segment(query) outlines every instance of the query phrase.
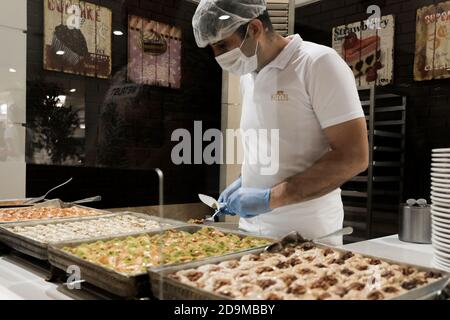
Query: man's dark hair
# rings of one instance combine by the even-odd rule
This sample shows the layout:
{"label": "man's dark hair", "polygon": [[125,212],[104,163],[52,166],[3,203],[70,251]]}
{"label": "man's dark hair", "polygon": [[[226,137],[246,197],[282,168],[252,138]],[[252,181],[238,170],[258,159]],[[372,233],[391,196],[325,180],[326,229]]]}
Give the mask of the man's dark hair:
{"label": "man's dark hair", "polygon": [[[261,21],[263,25],[265,30],[266,30],[270,33],[274,33],[274,28],[269,15],[268,11],[266,9],[261,15],[254,19],[257,19]],[[244,39],[246,35],[248,26],[250,22],[239,27],[237,31],[243,40]]]}

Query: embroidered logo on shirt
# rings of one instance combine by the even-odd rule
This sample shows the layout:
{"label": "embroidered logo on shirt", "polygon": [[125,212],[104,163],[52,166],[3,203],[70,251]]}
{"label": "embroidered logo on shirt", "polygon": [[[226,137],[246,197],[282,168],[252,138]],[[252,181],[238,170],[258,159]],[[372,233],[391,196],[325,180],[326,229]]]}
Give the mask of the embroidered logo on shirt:
{"label": "embroidered logo on shirt", "polygon": [[277,93],[273,95],[272,96],[272,101],[279,102],[284,102],[289,101],[289,95],[283,91],[277,91]]}

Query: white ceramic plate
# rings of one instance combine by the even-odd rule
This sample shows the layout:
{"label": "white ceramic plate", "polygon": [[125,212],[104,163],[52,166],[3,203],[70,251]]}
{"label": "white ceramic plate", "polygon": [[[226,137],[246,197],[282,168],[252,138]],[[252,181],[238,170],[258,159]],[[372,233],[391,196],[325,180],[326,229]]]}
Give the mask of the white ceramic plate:
{"label": "white ceramic plate", "polygon": [[434,198],[436,197],[431,197],[432,199],[432,204],[442,208],[450,209],[450,203],[445,202],[439,198],[440,199]]}
{"label": "white ceramic plate", "polygon": [[450,224],[450,214],[447,214],[435,211],[432,211],[432,219],[433,219],[437,221],[442,223],[446,223]]}
{"label": "white ceramic plate", "polygon": [[432,219],[437,218],[437,221],[442,220],[441,222],[445,221],[449,223],[450,223],[450,214],[448,214],[432,210],[431,212],[432,214]]}
{"label": "white ceramic plate", "polygon": [[[441,203],[450,205],[450,200],[448,199],[436,196],[432,196],[430,197],[432,201],[432,202]],[[445,207],[447,207],[446,205]]]}
{"label": "white ceramic plate", "polygon": [[440,251],[438,251],[434,250],[434,256],[437,261],[446,266],[450,264],[450,258],[446,258],[448,257],[442,255],[442,254],[435,254],[439,252],[440,253]]}
{"label": "white ceramic plate", "polygon": [[436,245],[433,245],[434,253],[436,255],[444,260],[447,260],[450,264],[450,254],[449,250],[439,246],[439,245],[434,244]]}
{"label": "white ceramic plate", "polygon": [[442,188],[444,189],[448,189],[450,188],[450,184],[440,183],[436,182],[432,182],[432,187]]}
{"label": "white ceramic plate", "polygon": [[439,263],[442,267],[449,268],[450,268],[450,261],[447,259],[443,257],[439,256],[435,254],[434,255],[434,260]]}
{"label": "white ceramic plate", "polygon": [[450,209],[443,207],[442,207],[438,205],[433,205],[432,203],[431,208],[432,210],[437,211],[443,213],[450,213]]}
{"label": "white ceramic plate", "polygon": [[450,153],[450,148],[435,148],[437,149],[432,149],[432,152],[435,153]]}
{"label": "white ceramic plate", "polygon": [[432,242],[436,242],[440,244],[443,244],[447,246],[450,246],[450,240],[445,239],[439,236],[440,235],[433,234],[432,237]]}
{"label": "white ceramic plate", "polygon": [[432,153],[432,157],[435,158],[450,158],[450,153],[444,153],[434,152],[436,153]]}
{"label": "white ceramic plate", "polygon": [[431,196],[432,196],[438,199],[439,200],[441,200],[445,202],[446,199],[450,199],[450,195],[449,193],[445,193],[433,191],[431,191]]}
{"label": "white ceramic plate", "polygon": [[450,158],[433,158],[432,161],[434,163],[448,163],[450,162]]}
{"label": "white ceramic plate", "polygon": [[435,248],[434,253],[438,258],[442,258],[440,259],[438,259],[442,262],[446,262],[450,263],[450,253],[444,252],[446,251],[436,250]]}
{"label": "white ceramic plate", "polygon": [[432,172],[441,173],[450,173],[450,168],[442,168],[432,167],[431,170]]}
{"label": "white ceramic plate", "polygon": [[437,193],[446,194],[450,194],[450,185],[447,189],[447,187],[442,187],[436,186],[433,184],[432,183],[431,190]]}
{"label": "white ceramic plate", "polygon": [[440,163],[434,162],[436,163],[432,163],[431,166],[433,168],[450,168],[450,163],[446,163],[438,162]]}
{"label": "white ceramic plate", "polygon": [[446,239],[436,234],[434,234],[432,235],[432,239],[433,239],[438,242],[441,243],[443,243],[450,246],[450,239]]}
{"label": "white ceramic plate", "polygon": [[449,173],[445,174],[447,173],[440,173],[432,172],[430,177],[443,179],[448,180],[446,179],[450,180],[450,175]]}
{"label": "white ceramic plate", "polygon": [[440,241],[435,238],[432,238],[432,243],[433,247],[438,248],[436,249],[441,249],[446,252],[449,252],[450,254],[450,244],[443,242]]}
{"label": "white ceramic plate", "polygon": [[450,204],[445,203],[434,200],[432,205],[436,206],[435,207],[434,210],[437,211],[443,212],[445,213],[449,213],[445,210],[450,210]]}
{"label": "white ceramic plate", "polygon": [[438,237],[448,241],[450,240],[450,235],[449,235],[445,233],[443,233],[439,231],[434,228],[432,228],[432,236],[438,236]]}
{"label": "white ceramic plate", "polygon": [[432,227],[432,233],[436,234],[440,236],[445,239],[450,239],[450,230],[445,228],[442,228],[433,224]]}
{"label": "white ceramic plate", "polygon": [[433,216],[432,220],[432,224],[433,226],[437,226],[444,229],[448,231],[450,231],[450,223],[446,222],[448,221],[441,222],[443,221],[439,221],[435,219],[434,218]]}
{"label": "white ceramic plate", "polygon": [[434,265],[436,269],[442,270],[448,272],[450,272],[450,264],[449,266],[445,266],[442,264],[436,259],[433,260],[433,265]]}
{"label": "white ceramic plate", "polygon": [[445,186],[443,187],[447,187],[446,188],[450,186],[450,179],[440,178],[435,177],[431,177],[432,184],[438,184],[436,183],[443,185]]}
{"label": "white ceramic plate", "polygon": [[448,224],[450,227],[450,215],[444,216],[444,217],[437,215],[436,216],[436,212],[432,211],[432,219],[435,221],[442,223]]}
{"label": "white ceramic plate", "polygon": [[437,221],[436,219],[433,219],[432,224],[433,228],[437,229],[438,228],[442,229],[443,230],[447,230],[445,231],[450,232],[450,224],[446,222]]}

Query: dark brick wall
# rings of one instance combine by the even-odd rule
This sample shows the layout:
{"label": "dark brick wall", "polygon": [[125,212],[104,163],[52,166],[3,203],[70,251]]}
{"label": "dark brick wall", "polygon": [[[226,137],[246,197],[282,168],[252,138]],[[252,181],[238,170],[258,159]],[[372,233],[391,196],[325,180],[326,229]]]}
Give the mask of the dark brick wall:
{"label": "dark brick wall", "polygon": [[[179,128],[185,128],[193,132],[193,121],[203,121],[203,129],[220,128],[221,120],[221,72],[209,50],[197,48],[193,35],[191,20],[196,7],[188,1],[180,0],[92,0],[88,1],[110,8],[113,13],[113,29],[127,30],[127,14],[134,14],[179,27],[183,34],[182,71],[182,86],[180,90],[145,86],[136,100],[135,106],[145,117],[145,126],[132,128],[135,136],[148,134],[148,141],[129,141],[128,145],[136,144],[133,159],[127,168],[117,162],[117,168],[99,168],[98,151],[98,131],[100,126],[99,119],[105,95],[113,80],[104,80],[43,70],[43,0],[28,0],[27,79],[28,83],[39,82],[57,83],[66,88],[75,84],[83,87],[86,116],[85,160],[83,167],[46,166],[29,164],[27,170],[27,196],[35,196],[70,176],[74,176],[78,182],[67,186],[61,196],[71,200],[97,194],[103,195],[105,200],[102,206],[126,206],[154,204],[157,194],[155,181],[149,168],[158,167],[164,171],[166,180],[166,203],[197,202],[197,192],[219,194],[219,167],[206,165],[176,166],[172,164],[170,156],[174,143],[170,141],[172,132]],[[113,77],[127,66],[127,37],[113,37]],[[27,103],[31,103],[29,94]]]}
{"label": "dark brick wall", "polygon": [[396,18],[394,85],[385,88],[389,91],[402,94],[408,96],[407,117],[407,130],[404,199],[423,197],[429,198],[430,190],[430,176],[431,148],[450,147],[450,107],[449,103],[450,87],[450,79],[419,82],[413,81],[413,68],[415,45],[415,24],[416,10],[420,7],[440,2],[431,0],[324,0],[305,7],[301,7],[296,10],[296,31],[306,40],[330,46],[332,39],[331,30],[335,26],[367,19],[366,9],[369,5],[376,4],[382,8],[382,15],[394,14]]}

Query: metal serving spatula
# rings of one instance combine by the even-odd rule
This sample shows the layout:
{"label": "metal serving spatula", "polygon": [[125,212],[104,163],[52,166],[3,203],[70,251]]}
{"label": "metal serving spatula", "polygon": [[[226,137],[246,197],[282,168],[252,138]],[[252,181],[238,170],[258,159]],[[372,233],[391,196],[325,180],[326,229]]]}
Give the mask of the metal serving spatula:
{"label": "metal serving spatula", "polygon": [[220,205],[218,201],[212,197],[203,194],[199,194],[199,199],[205,204],[211,208],[215,210],[216,210],[212,217],[205,219],[205,222],[215,222],[215,218],[220,212]]}

